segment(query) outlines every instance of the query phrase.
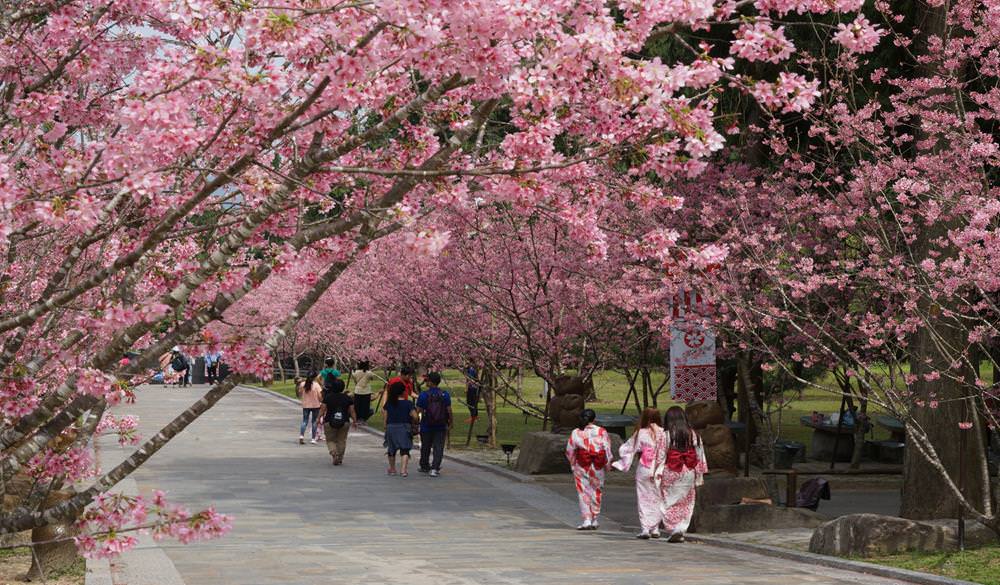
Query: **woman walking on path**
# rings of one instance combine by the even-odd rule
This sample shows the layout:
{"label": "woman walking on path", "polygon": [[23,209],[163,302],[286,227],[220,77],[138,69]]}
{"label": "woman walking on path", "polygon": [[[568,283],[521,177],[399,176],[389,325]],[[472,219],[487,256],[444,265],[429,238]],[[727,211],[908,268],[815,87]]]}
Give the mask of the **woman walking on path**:
{"label": "woman walking on path", "polygon": [[327,446],[332,459],[332,464],[336,466],[341,465],[343,461],[349,430],[356,427],[357,418],[352,399],[344,391],[344,385],[342,381],[334,377],[339,384],[334,384],[324,389],[320,411],[320,415],[323,419]]}
{"label": "woman walking on path", "polygon": [[638,456],[639,464],[635,473],[638,510],[641,531],[636,538],[645,539],[660,537],[659,527],[663,517],[663,509],[660,483],[667,452],[665,433],[659,425],[660,415],[656,408],[646,408],[641,415],[638,428],[632,438],[625,442],[619,450],[621,459],[613,465],[622,472],[630,469],[634,458]]}
{"label": "woman walking on path", "polygon": [[413,425],[418,419],[414,404],[407,400],[402,399],[406,389],[404,383],[398,382],[389,386],[387,401],[383,407],[385,414],[385,430],[384,437],[387,450],[388,466],[387,475],[396,475],[396,453],[400,454],[400,476],[408,477],[408,465],[410,458],[410,451],[413,447],[412,434]]}
{"label": "woman walking on path", "polygon": [[576,530],[597,530],[602,498],[602,493],[606,467],[613,457],[610,439],[606,430],[594,424],[596,413],[590,409],[585,409],[580,416],[580,427],[573,430],[567,443],[566,454],[573,472],[583,522]]}
{"label": "woman walking on path", "polygon": [[299,444],[304,444],[304,436],[307,426],[311,425],[311,443],[316,445],[318,437],[319,418],[322,401],[322,387],[318,382],[316,372],[310,372],[305,379],[297,380],[296,387],[296,392],[301,401],[302,411],[302,420],[300,428]]}
{"label": "woman walking on path", "polygon": [[664,528],[670,535],[670,542],[683,542],[693,514],[697,486],[703,484],[703,476],[707,471],[707,463],[701,439],[690,426],[685,412],[682,408],[675,406],[667,410],[664,419],[666,430],[667,455],[661,483],[662,511]]}
{"label": "woman walking on path", "polygon": [[371,398],[372,394],[370,383],[374,373],[370,371],[370,364],[367,360],[358,363],[358,368],[353,371],[351,375],[355,383],[354,393],[355,408],[359,419],[362,423],[366,423],[369,417],[373,414],[371,410]]}

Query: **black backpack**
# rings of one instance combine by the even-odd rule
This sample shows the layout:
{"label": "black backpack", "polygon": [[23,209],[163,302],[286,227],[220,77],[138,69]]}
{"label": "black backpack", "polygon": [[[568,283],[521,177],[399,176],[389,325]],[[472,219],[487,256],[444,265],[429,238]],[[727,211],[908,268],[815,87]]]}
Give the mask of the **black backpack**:
{"label": "black backpack", "polygon": [[171,368],[175,371],[181,371],[187,368],[187,362],[181,354],[176,355],[171,362]]}
{"label": "black backpack", "polygon": [[436,427],[447,426],[448,422],[448,415],[447,406],[445,405],[443,392],[439,389],[428,392],[426,414],[426,421],[427,425]]}
{"label": "black backpack", "polygon": [[325,420],[332,428],[337,429],[343,428],[348,423],[349,416],[344,408],[339,408],[334,411],[328,411],[326,415]]}

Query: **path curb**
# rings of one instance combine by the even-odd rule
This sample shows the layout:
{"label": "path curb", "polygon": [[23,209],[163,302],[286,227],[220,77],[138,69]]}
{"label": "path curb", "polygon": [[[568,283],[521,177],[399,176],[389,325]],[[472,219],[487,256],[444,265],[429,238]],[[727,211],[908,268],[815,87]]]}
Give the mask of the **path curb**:
{"label": "path curb", "polygon": [[[444,454],[444,459],[496,474],[510,480],[522,483],[530,483],[535,482],[535,478],[515,471],[477,460],[450,453],[446,450]],[[256,386],[240,385],[241,388],[259,392],[265,392],[270,395],[277,397],[298,407],[300,406],[299,401],[272,390]],[[359,425],[358,430],[380,437],[384,434],[380,431],[366,425]]]}
{"label": "path curb", "polygon": [[918,585],[977,585],[976,583],[942,576],[841,558],[760,544],[750,543],[728,538],[694,534],[688,534],[684,537],[690,541],[728,549],[754,553],[787,560],[894,579]]}
{"label": "path curb", "polygon": [[[118,583],[125,585],[186,585],[184,580],[170,558],[157,541],[149,534],[139,532],[137,545],[113,559],[87,559],[84,580],[84,585],[114,585]],[[130,475],[113,486],[109,492],[116,492],[131,496],[139,496],[139,488],[134,478]],[[95,462],[100,465],[103,457],[100,442],[94,439],[92,446]]]}
{"label": "path curb", "polygon": [[84,580],[84,585],[113,585],[110,563],[107,559],[86,559],[86,568]]}

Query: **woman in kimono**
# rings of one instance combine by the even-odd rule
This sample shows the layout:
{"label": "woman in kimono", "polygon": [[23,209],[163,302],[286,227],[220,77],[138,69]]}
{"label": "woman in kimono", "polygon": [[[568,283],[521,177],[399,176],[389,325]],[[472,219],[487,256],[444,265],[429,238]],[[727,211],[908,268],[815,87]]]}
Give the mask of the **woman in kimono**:
{"label": "woman in kimono", "polygon": [[666,429],[667,455],[661,483],[664,528],[670,535],[669,542],[683,542],[693,514],[695,501],[696,487],[703,483],[703,475],[708,471],[702,440],[689,425],[685,412],[682,408],[675,406],[667,410],[664,419],[664,425]]}
{"label": "woman in kimono", "polygon": [[610,439],[606,430],[594,424],[596,413],[590,409],[585,409],[580,416],[580,427],[573,430],[567,443],[566,454],[572,469],[578,494],[580,509],[583,521],[576,530],[598,530],[598,518],[601,508],[602,492],[607,464],[613,459]]}
{"label": "woman in kimono", "polygon": [[614,468],[627,472],[631,467],[633,459],[639,459],[635,475],[638,510],[641,531],[636,538],[645,539],[660,537],[659,527],[662,519],[662,505],[660,483],[660,478],[666,456],[666,442],[664,430],[659,426],[660,414],[656,408],[646,408],[641,414],[637,430],[632,437],[619,448],[620,460],[614,464]]}

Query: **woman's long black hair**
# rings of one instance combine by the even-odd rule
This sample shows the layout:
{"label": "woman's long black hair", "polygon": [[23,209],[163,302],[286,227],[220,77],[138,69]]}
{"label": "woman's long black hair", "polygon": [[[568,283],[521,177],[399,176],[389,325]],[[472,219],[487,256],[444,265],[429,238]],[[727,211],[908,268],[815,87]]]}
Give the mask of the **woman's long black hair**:
{"label": "woman's long black hair", "polygon": [[580,422],[579,427],[582,431],[588,424],[592,423],[596,418],[596,412],[591,409],[584,409],[580,415]]}
{"label": "woman's long black hair", "polygon": [[401,382],[396,382],[389,386],[388,393],[388,398],[387,403],[393,403],[400,399],[405,392],[406,388],[405,384]]}
{"label": "woman's long black hair", "polygon": [[684,409],[678,406],[673,406],[667,410],[664,416],[664,426],[667,432],[671,449],[676,449],[680,451],[686,451],[694,447],[694,435],[691,429]]}

